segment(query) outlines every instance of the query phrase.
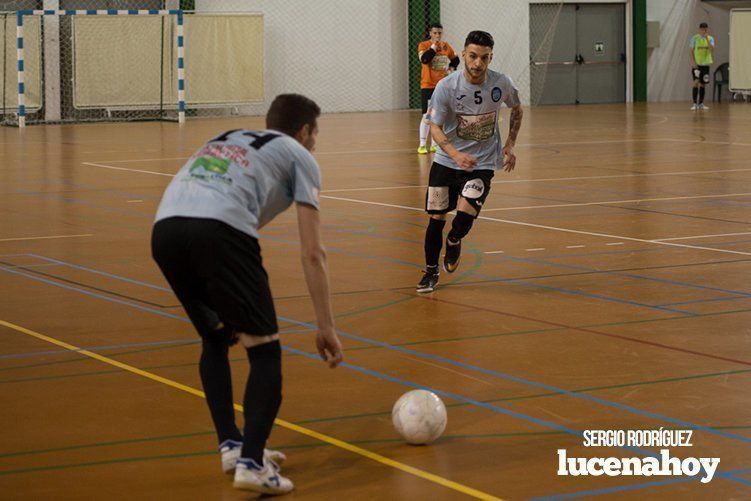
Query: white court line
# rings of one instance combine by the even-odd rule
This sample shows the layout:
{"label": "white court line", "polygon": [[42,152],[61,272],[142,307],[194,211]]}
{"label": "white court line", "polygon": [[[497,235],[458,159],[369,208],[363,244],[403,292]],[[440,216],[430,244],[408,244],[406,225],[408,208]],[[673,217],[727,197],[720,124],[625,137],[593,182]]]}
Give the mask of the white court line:
{"label": "white court line", "polygon": [[[103,161],[91,162],[91,164],[101,164],[108,163],[106,164],[119,163],[144,162],[168,161],[175,160],[187,160],[190,156],[188,157],[182,157],[162,158],[140,159],[116,160],[109,160]],[[84,162],[86,164],[90,163]]]}
{"label": "white court line", "polygon": [[657,239],[654,241],[661,241],[659,242],[680,240],[694,239],[711,238],[715,237],[734,236],[747,235],[751,234],[751,232],[741,232],[737,233],[727,233],[723,234],[703,235],[682,237],[678,237],[661,239]]}
{"label": "white court line", "polygon": [[609,246],[617,246],[624,245],[624,243],[622,242],[610,242],[612,243],[607,243],[604,245]]}
{"label": "white court line", "polygon": [[528,252],[534,252],[543,251],[546,249],[544,248],[529,248],[524,250]]}
{"label": "white court line", "polygon": [[89,237],[94,235],[92,234],[79,234],[75,235],[64,235],[48,236],[26,237],[10,238],[6,238],[0,239],[0,242],[13,241],[39,240],[48,239],[76,238],[81,237]]}
{"label": "white court line", "polygon": [[497,250],[499,251],[487,251],[483,253],[485,254],[502,254],[505,252],[501,250]]}
{"label": "white court line", "polygon": [[571,246],[566,246],[567,249],[573,249],[584,248],[587,246],[583,245],[573,245]]}
{"label": "white court line", "polygon": [[651,198],[625,200],[605,201],[582,203],[558,204],[531,206],[521,206],[487,209],[483,212],[517,210],[538,209],[586,206],[627,203],[636,203],[650,201],[661,201],[682,200],[712,198],[739,197],[751,195],[751,191],[747,193],[740,193],[690,196]]}
{"label": "white court line", "polygon": [[[584,231],[516,221],[500,219],[479,215],[478,219],[536,228],[590,236],[604,237],[613,240],[625,240],[669,246],[724,253],[751,256],[751,252],[734,251],[733,250],[698,246],[638,238],[601,233]],[[322,198],[388,207],[423,212],[422,208],[411,207],[405,206],[338,197],[326,196],[321,195]]]}
{"label": "white court line", "polygon": [[174,174],[163,173],[159,172],[142,170],[125,168],[95,163],[86,162],[81,163],[84,165],[114,170],[134,172],[170,177],[174,177]]}
{"label": "white court line", "polygon": [[[740,169],[707,170],[697,171],[687,171],[660,173],[638,173],[618,175],[590,176],[551,178],[508,180],[495,180],[491,184],[509,184],[539,182],[572,181],[598,179],[630,178],[635,177],[652,177],[681,175],[702,174],[722,173],[737,172],[746,172],[751,171],[751,168],[744,168]],[[428,185],[401,185],[399,186],[364,188],[351,188],[324,190],[320,193],[348,192],[363,191],[390,190],[412,188],[424,188]]]}

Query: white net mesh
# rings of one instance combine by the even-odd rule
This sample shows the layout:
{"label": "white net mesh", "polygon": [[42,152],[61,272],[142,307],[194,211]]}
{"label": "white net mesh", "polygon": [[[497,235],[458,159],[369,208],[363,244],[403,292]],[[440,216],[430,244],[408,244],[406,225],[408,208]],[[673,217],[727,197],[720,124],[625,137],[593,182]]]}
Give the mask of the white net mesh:
{"label": "white net mesh", "polygon": [[[262,0],[96,0],[46,1],[19,0],[2,4],[4,9],[184,9],[186,99],[187,117],[264,114],[276,94],[296,91],[317,100],[324,112],[343,112],[405,109],[416,106],[414,95],[420,84],[415,79],[416,58],[414,0],[346,0],[269,2]],[[175,16],[31,16],[24,19],[27,123],[43,123],[106,120],[175,119],[177,106],[176,23]],[[562,2],[543,2],[545,16],[530,17],[530,2],[515,0],[474,0],[470,7],[462,0],[425,1],[425,14],[418,24],[441,20],[446,40],[460,53],[467,33],[478,28],[492,33],[497,43],[491,68],[513,77],[525,104],[536,104],[544,84],[547,68],[530,65],[531,61],[547,59]],[[12,13],[2,15],[0,30],[4,42],[2,90],[3,123],[10,124],[17,122],[16,16]]]}

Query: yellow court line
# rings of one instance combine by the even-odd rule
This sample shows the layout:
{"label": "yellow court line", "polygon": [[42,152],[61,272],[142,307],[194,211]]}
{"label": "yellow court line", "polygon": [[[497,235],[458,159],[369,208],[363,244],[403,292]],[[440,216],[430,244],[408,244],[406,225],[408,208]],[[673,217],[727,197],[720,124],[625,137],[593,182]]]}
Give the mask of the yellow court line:
{"label": "yellow court line", "polygon": [[[499,498],[431,473],[405,464],[349,443],[290,422],[277,418],[275,424],[315,439],[354,453],[375,461],[478,499],[498,501],[503,501]],[[164,377],[143,370],[96,353],[92,352],[0,319],[0,325],[97,360],[116,367],[202,398],[206,398],[204,392]],[[238,404],[234,404],[235,409],[243,413],[243,407]]]}

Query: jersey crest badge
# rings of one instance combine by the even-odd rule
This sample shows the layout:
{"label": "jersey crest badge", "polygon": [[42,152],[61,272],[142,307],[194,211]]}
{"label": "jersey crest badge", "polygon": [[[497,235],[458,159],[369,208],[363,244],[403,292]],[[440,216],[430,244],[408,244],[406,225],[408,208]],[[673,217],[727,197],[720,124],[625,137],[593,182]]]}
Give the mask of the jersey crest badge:
{"label": "jersey crest badge", "polygon": [[491,95],[493,102],[497,102],[501,99],[502,93],[501,89],[498,87],[494,87],[492,90]]}

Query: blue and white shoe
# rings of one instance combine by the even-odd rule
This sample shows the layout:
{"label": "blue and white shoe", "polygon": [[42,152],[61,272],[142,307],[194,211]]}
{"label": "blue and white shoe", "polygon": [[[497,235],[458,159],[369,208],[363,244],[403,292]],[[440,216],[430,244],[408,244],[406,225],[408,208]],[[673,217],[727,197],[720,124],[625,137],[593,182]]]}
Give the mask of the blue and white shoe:
{"label": "blue and white shoe", "polygon": [[[241,455],[242,442],[231,440],[226,440],[219,445],[219,451],[221,455],[223,472],[227,474],[232,474],[235,472],[236,464]],[[286,460],[286,455],[280,451],[269,449],[264,449],[264,460],[273,464],[278,469],[281,464]]]}
{"label": "blue and white shoe", "polygon": [[289,493],[294,489],[294,485],[291,480],[282,476],[270,461],[265,461],[263,466],[261,466],[251,459],[243,458],[239,458],[236,464],[233,487],[237,489],[248,490],[265,494],[278,495]]}

